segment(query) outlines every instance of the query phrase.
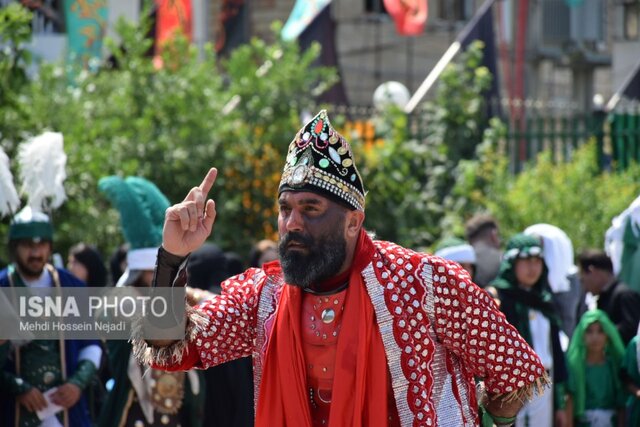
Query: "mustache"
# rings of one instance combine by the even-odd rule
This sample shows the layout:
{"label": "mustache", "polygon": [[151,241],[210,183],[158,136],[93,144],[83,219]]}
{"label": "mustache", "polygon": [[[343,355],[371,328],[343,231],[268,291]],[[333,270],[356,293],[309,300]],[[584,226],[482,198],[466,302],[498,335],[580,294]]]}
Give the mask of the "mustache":
{"label": "mustache", "polygon": [[27,262],[44,262],[44,258],[40,257],[29,257],[27,260]]}
{"label": "mustache", "polygon": [[279,246],[280,250],[285,250],[290,243],[294,242],[302,244],[306,246],[312,246],[314,243],[314,239],[310,236],[306,236],[301,233],[297,232],[288,232],[280,241]]}

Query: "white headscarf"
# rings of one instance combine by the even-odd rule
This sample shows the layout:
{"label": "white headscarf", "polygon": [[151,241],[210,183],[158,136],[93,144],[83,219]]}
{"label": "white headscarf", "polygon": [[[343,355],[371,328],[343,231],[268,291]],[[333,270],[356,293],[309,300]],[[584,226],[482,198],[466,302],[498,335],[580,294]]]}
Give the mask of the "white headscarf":
{"label": "white headscarf", "polygon": [[467,244],[461,244],[463,245],[452,246],[446,247],[438,250],[433,254],[445,259],[460,263],[468,263],[475,264],[477,261],[476,254],[474,249],[471,245]]}
{"label": "white headscarf", "polygon": [[553,293],[566,292],[570,291],[570,283],[568,276],[577,272],[577,268],[574,263],[574,252],[572,242],[564,231],[553,225],[540,223],[533,225],[525,229],[524,233],[528,235],[534,235],[538,236],[543,240],[544,254],[544,259],[548,269],[548,280]]}
{"label": "white headscarf", "polygon": [[605,251],[612,261],[615,276],[619,274],[621,267],[621,259],[623,251],[623,237],[627,218],[630,218],[636,237],[640,231],[640,196],[638,196],[625,211],[612,219],[612,224],[605,234]]}
{"label": "white headscarf", "polygon": [[[640,338],[638,338],[638,340],[636,342],[636,361],[638,370],[640,373]],[[640,323],[639,325],[637,335],[640,336]]]}

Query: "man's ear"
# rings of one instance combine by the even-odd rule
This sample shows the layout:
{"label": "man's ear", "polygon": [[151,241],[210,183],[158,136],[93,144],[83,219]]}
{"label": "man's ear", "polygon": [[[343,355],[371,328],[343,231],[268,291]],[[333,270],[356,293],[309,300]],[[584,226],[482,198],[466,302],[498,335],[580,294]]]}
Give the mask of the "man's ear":
{"label": "man's ear", "polygon": [[351,237],[358,236],[362,227],[365,217],[364,211],[356,210],[352,210],[347,213],[346,220],[346,232],[347,236]]}

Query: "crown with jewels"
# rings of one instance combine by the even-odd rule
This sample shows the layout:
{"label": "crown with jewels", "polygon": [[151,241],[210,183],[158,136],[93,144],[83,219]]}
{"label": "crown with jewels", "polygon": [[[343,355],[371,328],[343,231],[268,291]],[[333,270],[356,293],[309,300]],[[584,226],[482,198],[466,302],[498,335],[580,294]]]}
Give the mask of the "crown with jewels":
{"label": "crown with jewels", "polygon": [[290,145],[279,188],[279,193],[286,191],[307,191],[319,193],[354,209],[364,211],[365,201],[365,192],[361,177],[353,160],[353,156],[349,143],[331,125],[326,110],[322,110],[298,132]]}

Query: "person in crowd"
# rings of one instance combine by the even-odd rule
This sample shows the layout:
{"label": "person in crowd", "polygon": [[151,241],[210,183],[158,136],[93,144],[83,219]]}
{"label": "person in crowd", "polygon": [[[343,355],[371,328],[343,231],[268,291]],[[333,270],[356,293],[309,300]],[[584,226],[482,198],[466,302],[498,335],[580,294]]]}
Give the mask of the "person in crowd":
{"label": "person in crowd", "polygon": [[[164,426],[198,427],[203,425],[205,394],[203,376],[198,372],[166,372],[148,368],[137,363],[132,353],[131,344],[125,340],[106,340],[109,370],[113,378],[113,386],[107,395],[98,422],[98,427],[125,426],[129,427]],[[115,287],[150,287],[152,281],[157,249],[161,242],[163,214],[170,203],[153,183],[140,177],[129,177],[125,179],[111,175],[99,180],[99,188],[119,211],[122,231],[130,249],[126,254],[127,266]]]}
{"label": "person in crowd", "polygon": [[[326,111],[322,111],[299,131],[290,145],[278,192],[279,260],[249,270],[222,283],[223,293],[206,301],[188,315],[185,339],[176,341],[133,339],[139,359],[155,368],[178,371],[195,367],[203,369],[238,358],[253,355],[257,426],[396,426],[403,425],[476,426],[479,422],[475,377],[483,378],[486,392],[479,400],[498,425],[511,424],[522,403],[548,382],[542,363],[533,350],[500,313],[490,297],[472,282],[469,274],[457,264],[387,242],[372,240],[362,227],[365,216],[365,191],[348,142],[331,126]],[[188,255],[199,248],[211,232],[216,216],[215,201],[206,199],[218,172],[212,167],[201,184],[191,190],[184,201],[167,209],[162,246],[158,251],[155,286],[177,286],[184,282],[178,268]]]}
{"label": "person in crowd", "polygon": [[560,341],[560,321],[554,305],[547,280],[548,272],[543,257],[541,242],[537,237],[520,233],[513,236],[508,241],[498,277],[491,284],[497,289],[501,304],[500,309],[505,315],[507,320],[514,325],[539,356],[545,369],[552,374],[554,388],[530,401],[518,415],[516,426],[525,426],[534,425],[542,427],[555,425],[561,427],[566,426],[565,405],[565,385],[567,373],[563,350]]}
{"label": "person in crowd", "polygon": [[[35,426],[56,427],[66,426],[90,427],[92,422],[84,391],[94,378],[100,363],[102,350],[97,340],[66,339],[64,333],[54,333],[53,338],[37,339],[35,335],[18,340],[8,340],[0,343],[0,424],[20,427]],[[46,132],[19,144],[17,159],[19,163],[21,183],[21,192],[27,199],[25,207],[14,215],[9,226],[8,241],[11,263],[0,272],[0,287],[14,294],[19,288],[23,290],[41,288],[47,293],[64,288],[84,288],[84,283],[63,268],[52,265],[54,229],[49,213],[60,207],[66,198],[64,188],[66,157],[63,148],[63,134]],[[8,204],[12,213],[19,207],[20,202],[15,191],[12,174],[8,170],[8,159],[0,162],[0,177],[3,190],[0,198],[4,199],[0,214],[7,215],[6,197],[12,193],[16,196],[14,202]]]}
{"label": "person in crowd", "polygon": [[466,270],[473,279],[475,272],[475,268],[477,260],[474,248],[472,246],[461,239],[453,237],[450,237],[442,240],[437,246],[435,250],[434,255],[445,259],[451,261],[457,262],[460,266]]}
{"label": "person in crowd", "polygon": [[82,242],[75,245],[69,250],[68,261],[68,268],[70,272],[83,281],[90,287],[100,287],[107,286],[108,276],[108,272],[105,266],[100,252],[94,247]]}
{"label": "person in crowd", "polygon": [[623,382],[626,387],[629,394],[627,402],[627,421],[626,425],[629,427],[635,427],[640,426],[640,324],[636,336],[630,341],[626,349],[623,362],[621,375]]}
{"label": "person in crowd", "polygon": [[[83,391],[92,381],[100,365],[102,350],[98,341],[65,339],[61,336],[59,340],[35,340],[19,345],[8,340],[0,346],[0,364],[3,368],[0,389],[3,396],[2,403],[9,418],[4,420],[8,425],[24,427],[41,425],[54,427],[66,425],[90,427],[92,421]],[[13,262],[0,273],[0,287],[58,288],[63,287],[84,287],[84,283],[65,270],[53,267],[49,262],[52,251],[54,230],[48,215],[28,205],[14,217],[9,227],[9,251]],[[45,409],[49,404],[43,394],[51,389],[56,389],[51,395],[51,403],[62,406],[63,410],[42,420],[38,417],[37,412]]]}
{"label": "person in crowd", "polygon": [[[253,400],[252,363],[250,357],[244,357],[219,366],[212,367],[204,371],[204,376],[206,384],[206,404],[204,410],[204,420],[215,420],[215,425],[219,427],[250,427],[254,425]],[[235,269],[234,265],[235,259],[231,259],[216,245],[212,243],[205,243],[189,257],[186,268],[189,287],[208,291],[218,295],[222,292],[221,283],[230,276],[229,268]],[[200,296],[200,300],[206,299]]]}
{"label": "person in crowd", "polygon": [[605,234],[605,251],[612,261],[614,273],[619,280],[624,283],[637,292],[640,292],[640,233],[636,230],[640,230],[640,195],[638,195],[625,210],[613,218],[610,225]]}
{"label": "person in crowd", "polygon": [[574,262],[574,253],[572,241],[563,230],[553,225],[541,223],[525,228],[524,234],[537,236],[542,239],[545,265],[548,269],[548,281],[556,308],[561,320],[561,330],[570,338],[577,323],[579,316],[586,310],[585,295],[579,280],[578,269]]}
{"label": "person in crowd", "polygon": [[188,286],[219,294],[221,291],[220,285],[225,279],[229,277],[228,273],[227,258],[222,250],[216,244],[210,243],[206,243],[193,253],[188,262],[187,266]]}
{"label": "person in crowd", "polygon": [[580,279],[584,289],[597,297],[597,307],[605,312],[616,326],[626,346],[634,336],[640,321],[640,293],[631,289],[624,283],[618,280],[614,274],[611,260],[603,250],[586,250],[579,255],[578,260],[580,271]]}
{"label": "person in crowd", "polygon": [[[452,261],[459,263],[470,275],[473,280],[477,263],[477,259],[474,248],[463,240],[458,238],[453,237],[445,239],[438,244],[434,253],[434,255]],[[484,288],[499,306],[500,304],[497,291],[493,286],[485,286]]]}
{"label": "person in crowd", "polygon": [[624,346],[617,330],[605,312],[596,309],[585,312],[581,318],[572,337],[567,354],[567,362],[569,374],[567,408],[567,412],[570,422],[569,426],[584,427],[623,427],[625,418],[625,408],[626,393],[619,375],[624,355]]}
{"label": "person in crowd", "polygon": [[494,218],[486,214],[476,214],[465,223],[465,236],[467,241],[473,246],[476,256],[476,261],[474,281],[478,286],[483,287],[487,286],[491,281],[497,277],[502,259],[501,242],[498,224]]}
{"label": "person in crowd", "polygon": [[254,267],[261,268],[263,264],[268,262],[273,261],[278,259],[278,249],[277,244],[275,241],[268,239],[264,239],[255,243],[252,248],[249,254],[249,266]]}
{"label": "person in crowd", "polygon": [[114,286],[118,283],[118,281],[123,274],[127,267],[127,254],[129,251],[129,244],[125,243],[118,246],[114,251],[111,256],[109,260],[109,270],[111,278],[111,285]]}
{"label": "person in crowd", "polygon": [[[68,260],[68,268],[71,273],[85,283],[88,287],[103,287],[108,285],[108,272],[105,266],[100,252],[93,246],[81,242],[71,247],[69,251]],[[106,392],[105,385],[109,378],[106,360],[106,355],[103,350],[103,354],[97,375],[86,389],[87,398],[92,419],[96,419],[101,409]],[[104,350],[104,343],[100,345]]]}
{"label": "person in crowd", "polygon": [[228,250],[225,254],[227,266],[227,270],[230,276],[234,276],[243,272],[246,268],[245,262],[240,254]]}

